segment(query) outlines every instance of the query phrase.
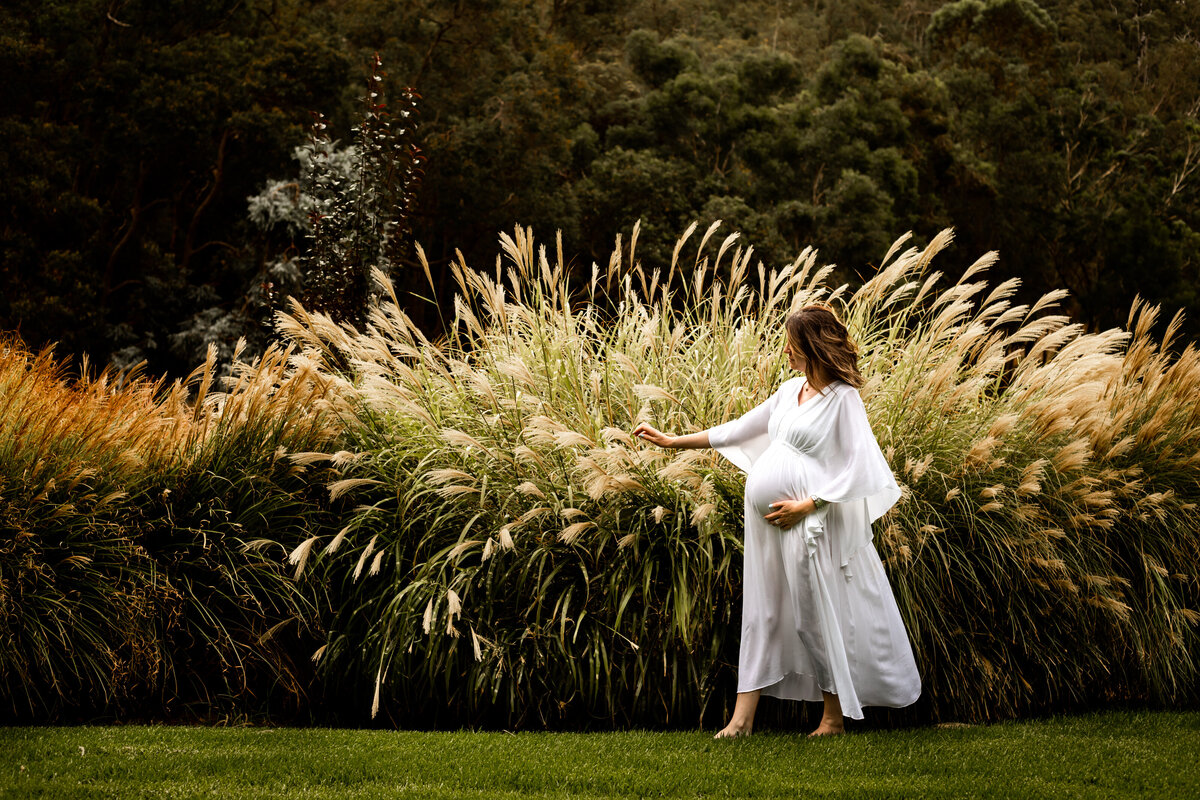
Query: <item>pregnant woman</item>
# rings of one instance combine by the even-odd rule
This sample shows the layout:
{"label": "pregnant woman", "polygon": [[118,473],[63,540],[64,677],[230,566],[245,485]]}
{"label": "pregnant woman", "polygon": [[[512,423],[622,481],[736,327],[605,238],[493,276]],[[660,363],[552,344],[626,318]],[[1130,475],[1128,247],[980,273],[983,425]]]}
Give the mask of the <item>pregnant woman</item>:
{"label": "pregnant woman", "polygon": [[857,389],[862,383],[855,349],[842,322],[825,306],[807,306],[787,317],[785,353],[791,368],[804,374],[786,381],[769,399],[737,419],[692,435],[670,437],[643,423],[632,434],[664,448],[713,448],[748,473],[745,488],[744,586],[737,697],[732,718],[716,739],[750,735],[759,695],[824,702],[822,721],[810,736],[842,733],[844,716],[862,720],[864,705],[904,707],[920,695],[920,680],[904,625],[872,539],[871,525],[900,498],[900,490],[873,434]]}

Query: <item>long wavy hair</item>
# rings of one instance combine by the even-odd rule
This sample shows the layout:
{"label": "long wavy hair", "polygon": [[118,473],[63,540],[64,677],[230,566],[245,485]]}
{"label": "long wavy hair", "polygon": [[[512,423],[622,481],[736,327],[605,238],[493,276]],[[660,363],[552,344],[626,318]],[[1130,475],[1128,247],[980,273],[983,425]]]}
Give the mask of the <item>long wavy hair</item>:
{"label": "long wavy hair", "polygon": [[808,305],[789,315],[785,323],[789,344],[807,360],[809,373],[814,369],[830,380],[840,380],[856,388],[862,387],[863,379],[858,367],[858,349],[850,338],[847,329],[830,308],[824,305]]}

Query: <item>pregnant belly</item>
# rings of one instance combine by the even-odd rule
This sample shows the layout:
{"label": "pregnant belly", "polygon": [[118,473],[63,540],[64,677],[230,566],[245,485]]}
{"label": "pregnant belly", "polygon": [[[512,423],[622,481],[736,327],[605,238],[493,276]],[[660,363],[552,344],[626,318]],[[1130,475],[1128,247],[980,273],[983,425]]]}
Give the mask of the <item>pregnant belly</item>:
{"label": "pregnant belly", "polygon": [[752,511],[761,517],[771,512],[770,504],[780,500],[801,499],[807,495],[804,488],[803,470],[797,455],[784,446],[776,444],[771,446],[755,463],[747,477],[745,488],[745,497],[748,511]]}

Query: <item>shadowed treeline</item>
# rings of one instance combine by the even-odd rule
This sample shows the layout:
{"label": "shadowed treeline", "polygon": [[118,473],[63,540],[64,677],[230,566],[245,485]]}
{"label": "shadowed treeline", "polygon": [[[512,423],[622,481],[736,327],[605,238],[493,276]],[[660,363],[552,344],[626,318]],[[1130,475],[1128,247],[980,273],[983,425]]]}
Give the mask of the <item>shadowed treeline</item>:
{"label": "shadowed treeline", "polygon": [[[0,167],[0,329],[17,330],[32,347],[58,341],[61,352],[129,365],[147,357],[153,372],[183,376],[216,341],[225,360],[240,335],[258,352],[265,346],[271,287],[304,272],[312,244],[300,214],[249,218],[247,197],[299,204],[302,165],[292,159],[313,111],[324,112],[340,148],[356,141],[354,104],[378,51],[384,64],[386,96],[400,100],[407,85],[418,91],[425,171],[407,220],[424,246],[438,291],[450,291],[455,248],[476,266],[493,259],[494,232],[524,223],[545,241],[562,229],[565,259],[578,280],[606,258],[612,233],[642,221],[641,252],[652,263],[667,263],[679,229],[720,219],[744,232],[767,264],[780,264],[812,244],[856,286],[898,231],[913,230],[919,243],[952,225],[959,247],[941,257],[948,274],[960,274],[974,254],[996,249],[1004,255],[996,275],[1022,279],[1022,301],[1065,287],[1067,311],[1094,329],[1121,323],[1136,293],[1200,321],[1194,285],[1200,226],[1198,0],[849,0],[829,4],[790,0],[537,0],[381,2],[377,0],[106,0],[14,1],[0,9],[0,66],[8,78],[0,89]],[[407,294],[426,289],[411,249],[395,258],[397,297],[428,333],[440,328],[437,316]]]}

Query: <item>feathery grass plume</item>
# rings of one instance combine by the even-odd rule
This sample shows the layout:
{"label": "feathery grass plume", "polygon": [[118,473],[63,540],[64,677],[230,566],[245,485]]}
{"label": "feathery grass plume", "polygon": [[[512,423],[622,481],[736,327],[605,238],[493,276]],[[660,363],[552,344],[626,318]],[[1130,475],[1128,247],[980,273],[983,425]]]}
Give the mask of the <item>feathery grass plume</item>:
{"label": "feathery grass plume", "polygon": [[217,386],[214,354],[184,383],[167,384],[132,373],[88,372],[72,379],[48,351],[33,354],[10,338],[0,344],[0,609],[0,714],[43,719],[61,713],[136,711],[155,714],[166,704],[203,703],[214,713],[249,712],[277,691],[297,702],[305,690],[279,633],[285,623],[313,624],[313,601],[285,576],[282,558],[291,551],[300,571],[314,542],[308,533],[325,514],[303,466],[285,455],[327,449],[341,432],[342,401],[330,393],[328,381],[309,367],[291,365],[289,350],[269,349],[256,363],[239,365],[226,387]]}
{"label": "feathery grass plume", "polygon": [[[1190,345],[1176,358],[1151,337],[1154,310],[1136,305],[1127,331],[1088,333],[1054,310],[1061,291],[1027,305],[1014,304],[1015,280],[989,288],[984,276],[997,254],[986,254],[953,282],[930,269],[952,237],[946,230],[922,248],[901,237],[862,287],[832,286],[813,249],[783,267],[752,269],[752,250],[731,234],[712,252],[716,225],[703,234],[688,270],[681,267],[695,224],[681,238],[668,269],[645,269],[621,243],[587,285],[574,286],[558,245],[554,261],[525,228],[504,236],[494,270],[476,272],[459,259],[450,266],[457,294],[437,301],[455,311],[445,341],[429,343],[400,311],[387,284],[363,332],[299,310],[280,326],[357,410],[350,447],[369,456],[345,468],[343,480],[366,480],[355,493],[371,512],[355,519],[342,547],[358,581],[344,583],[321,669],[375,690],[375,708],[432,722],[492,721],[509,726],[610,721],[614,724],[714,721],[730,708],[737,648],[743,476],[711,452],[669,453],[629,439],[628,432],[642,420],[676,434],[703,429],[737,416],[768,396],[785,376],[783,319],[789,311],[818,300],[836,305],[860,348],[865,401],[874,431],[904,486],[901,502],[879,524],[878,548],[886,564],[925,679],[927,704],[909,714],[956,719],[991,719],[1115,698],[1195,698],[1199,546],[1192,520],[1200,494],[1200,357]],[[376,574],[361,575],[362,565],[374,547],[389,553]],[[451,610],[449,594],[471,602]],[[458,637],[457,616],[473,636]]]}

